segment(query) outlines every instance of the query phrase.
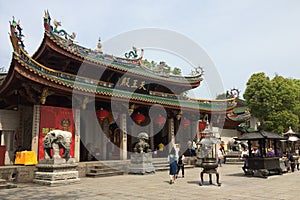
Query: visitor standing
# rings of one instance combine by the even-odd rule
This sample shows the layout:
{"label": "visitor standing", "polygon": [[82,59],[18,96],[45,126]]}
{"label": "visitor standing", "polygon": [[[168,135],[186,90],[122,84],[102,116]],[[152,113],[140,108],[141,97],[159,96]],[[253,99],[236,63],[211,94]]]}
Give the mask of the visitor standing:
{"label": "visitor standing", "polygon": [[218,163],[221,168],[222,166],[222,162],[223,156],[222,147],[220,147],[218,151]]}
{"label": "visitor standing", "polygon": [[193,140],[192,145],[192,156],[196,156],[196,152],[197,146],[195,140]]}
{"label": "visitor standing", "polygon": [[166,156],[165,154],[164,156],[164,151],[165,147],[163,143],[160,143],[158,146],[158,157]]}
{"label": "visitor standing", "polygon": [[252,151],[252,155],[255,157],[260,157],[261,155],[261,153],[258,147],[256,146],[254,146]]}
{"label": "visitor standing", "polygon": [[275,155],[275,153],[272,148],[269,148],[267,149],[268,153],[269,158],[270,157],[274,157]]}
{"label": "visitor standing", "polygon": [[243,160],[244,164],[242,168],[245,174],[248,170],[248,162],[249,152],[247,148],[248,147],[244,147],[241,154],[241,159]]}
{"label": "visitor standing", "polygon": [[287,153],[287,158],[289,163],[288,164],[289,168],[288,166],[288,171],[291,170],[291,172],[294,172],[295,168],[295,160],[292,153],[290,152]]}
{"label": "visitor standing", "polygon": [[181,171],[182,175],[182,178],[184,178],[184,160],[185,158],[183,154],[181,153],[183,152],[179,152],[179,156],[177,164],[177,175],[175,176],[178,176],[181,168],[182,171],[182,173]]}
{"label": "visitor standing", "polygon": [[178,157],[177,157],[175,148],[173,147],[170,152],[168,156],[168,160],[170,168],[169,172],[170,178],[170,182],[169,182],[170,184],[175,183],[176,179],[177,171],[177,163]]}

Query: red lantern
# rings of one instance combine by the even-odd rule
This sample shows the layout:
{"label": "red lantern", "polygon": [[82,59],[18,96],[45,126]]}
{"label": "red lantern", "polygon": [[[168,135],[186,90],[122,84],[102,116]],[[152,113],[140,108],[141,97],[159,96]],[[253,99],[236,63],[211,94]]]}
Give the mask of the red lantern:
{"label": "red lantern", "polygon": [[102,121],[107,118],[109,117],[109,112],[106,110],[102,108],[96,112],[97,117],[101,120],[99,121]]}
{"label": "red lantern", "polygon": [[185,118],[181,121],[181,122],[184,127],[186,127],[190,125],[190,120]]}
{"label": "red lantern", "polygon": [[154,122],[160,126],[164,124],[166,122],[166,118],[160,115],[158,117],[154,119]]}
{"label": "red lantern", "polygon": [[208,122],[204,121],[202,122],[198,122],[198,132],[202,132],[206,127],[206,123]]}
{"label": "red lantern", "polygon": [[131,116],[134,121],[138,124],[142,123],[146,118],[144,115],[138,112],[138,113],[131,114],[133,115]]}

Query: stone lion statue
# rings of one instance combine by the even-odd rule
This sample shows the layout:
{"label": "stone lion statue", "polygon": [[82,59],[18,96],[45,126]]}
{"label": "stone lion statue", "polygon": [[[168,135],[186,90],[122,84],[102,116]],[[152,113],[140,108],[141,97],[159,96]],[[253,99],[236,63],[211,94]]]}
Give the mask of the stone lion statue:
{"label": "stone lion statue", "polygon": [[139,140],[135,145],[134,150],[133,148],[134,152],[142,153],[143,152],[149,152],[151,151],[150,146],[148,143],[148,141],[149,137],[147,133],[143,132],[142,132],[138,134],[138,140]]}
{"label": "stone lion statue", "polygon": [[53,158],[57,158],[61,158],[59,152],[60,148],[62,148],[64,149],[63,156],[61,156],[67,160],[69,160],[70,156],[70,146],[72,139],[72,133],[67,131],[57,130],[53,130],[48,133],[47,134],[43,140],[44,150],[45,155],[45,159],[47,159],[52,158],[50,151],[53,149]]}

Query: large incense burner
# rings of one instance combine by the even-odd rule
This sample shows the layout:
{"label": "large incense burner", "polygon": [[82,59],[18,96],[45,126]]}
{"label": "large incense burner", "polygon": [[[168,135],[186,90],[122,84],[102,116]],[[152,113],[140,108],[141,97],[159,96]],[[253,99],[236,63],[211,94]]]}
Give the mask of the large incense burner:
{"label": "large incense burner", "polygon": [[202,168],[207,171],[208,170],[216,170],[217,166],[218,168],[218,163],[217,163],[215,158],[204,158],[202,164]]}
{"label": "large incense burner", "polygon": [[218,140],[217,139],[213,134],[211,131],[211,134],[207,134],[207,136],[203,138],[202,139],[199,143],[200,145],[200,151],[203,156],[202,157],[202,161],[201,166],[203,169],[200,174],[200,178],[201,180],[199,184],[201,187],[203,183],[203,177],[204,173],[210,174],[209,175],[209,183],[212,184],[212,174],[216,174],[216,179],[218,187],[219,185],[220,187],[221,183],[219,183],[219,174],[217,170],[218,166],[217,158],[216,145],[218,144]]}

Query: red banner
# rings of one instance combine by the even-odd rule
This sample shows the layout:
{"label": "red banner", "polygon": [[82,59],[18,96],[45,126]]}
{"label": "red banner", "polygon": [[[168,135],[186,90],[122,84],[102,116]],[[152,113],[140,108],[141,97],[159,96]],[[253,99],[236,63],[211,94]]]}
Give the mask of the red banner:
{"label": "red banner", "polygon": [[[55,107],[47,106],[41,106],[40,109],[40,124],[38,152],[38,159],[43,161],[44,157],[43,140],[47,133],[51,131],[52,130],[57,129],[71,132],[72,134],[72,140],[70,148],[70,156],[74,158],[74,153],[75,131],[75,126],[73,116],[72,109],[68,108]],[[62,154],[62,148],[60,154],[61,156]]]}

